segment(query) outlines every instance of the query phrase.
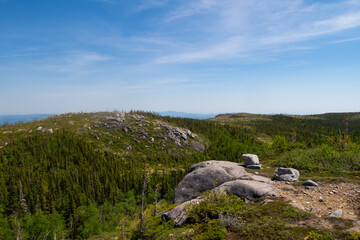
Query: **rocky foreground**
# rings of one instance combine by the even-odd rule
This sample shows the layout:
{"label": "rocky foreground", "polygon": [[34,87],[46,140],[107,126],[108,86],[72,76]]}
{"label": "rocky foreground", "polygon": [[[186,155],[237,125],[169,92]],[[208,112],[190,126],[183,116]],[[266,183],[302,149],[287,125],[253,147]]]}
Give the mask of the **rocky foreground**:
{"label": "rocky foreground", "polygon": [[[302,185],[298,184],[294,186],[292,183],[298,181],[300,173],[295,169],[287,168],[279,168],[275,170],[273,179],[246,172],[246,167],[251,166],[258,166],[259,162],[256,155],[247,154],[243,156],[245,164],[243,165],[233,162],[212,160],[198,163],[192,166],[188,173],[175,189],[174,203],[182,203],[173,209],[162,214],[167,220],[173,219],[176,225],[182,225],[187,221],[186,206],[200,203],[203,199],[203,193],[207,191],[214,193],[230,193],[237,196],[247,202],[260,197],[281,197],[295,207],[302,209],[300,210],[311,212],[320,217],[325,216],[355,220],[355,227],[354,231],[358,231],[358,223],[356,214],[360,208],[360,197],[359,184],[355,183],[319,184],[310,180],[305,181]],[[249,158],[254,160],[252,163]]]}
{"label": "rocky foreground", "polygon": [[245,169],[241,164],[225,161],[217,161],[213,160],[199,163],[192,166],[188,173],[175,189],[175,194],[174,203],[182,203],[170,211],[163,214],[165,218],[174,220],[175,224],[180,225],[186,222],[187,217],[185,211],[186,205],[198,203],[202,201],[202,194],[207,191],[223,193],[231,193],[241,198],[246,201],[250,201],[261,196],[274,197],[278,197],[278,192],[271,179],[249,173]]}

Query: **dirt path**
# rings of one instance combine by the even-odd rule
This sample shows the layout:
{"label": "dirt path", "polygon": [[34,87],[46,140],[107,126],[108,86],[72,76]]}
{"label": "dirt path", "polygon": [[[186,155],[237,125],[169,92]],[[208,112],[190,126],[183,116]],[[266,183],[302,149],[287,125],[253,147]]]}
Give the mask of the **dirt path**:
{"label": "dirt path", "polygon": [[311,212],[320,217],[327,216],[331,213],[339,209],[343,210],[343,219],[359,220],[360,206],[360,184],[352,182],[344,182],[325,184],[321,184],[317,187],[306,187],[301,185],[297,186],[278,181],[274,183],[279,190],[280,196],[289,201],[295,206]]}

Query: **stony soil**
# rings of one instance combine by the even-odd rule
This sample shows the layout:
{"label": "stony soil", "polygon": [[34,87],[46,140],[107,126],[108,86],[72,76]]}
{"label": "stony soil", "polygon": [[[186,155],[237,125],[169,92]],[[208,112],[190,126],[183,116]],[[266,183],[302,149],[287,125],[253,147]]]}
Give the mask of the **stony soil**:
{"label": "stony soil", "polygon": [[[329,216],[330,213],[340,209],[343,211],[342,219],[349,219],[354,221],[354,227],[349,231],[360,231],[360,183],[350,182],[324,183],[316,187],[307,187],[300,185],[295,185],[294,184],[278,181],[274,183],[279,190],[279,195],[296,207],[313,213],[319,217],[324,217]],[[326,223],[318,222],[319,226]],[[304,226],[309,224],[304,222]],[[309,225],[314,225],[310,223]]]}

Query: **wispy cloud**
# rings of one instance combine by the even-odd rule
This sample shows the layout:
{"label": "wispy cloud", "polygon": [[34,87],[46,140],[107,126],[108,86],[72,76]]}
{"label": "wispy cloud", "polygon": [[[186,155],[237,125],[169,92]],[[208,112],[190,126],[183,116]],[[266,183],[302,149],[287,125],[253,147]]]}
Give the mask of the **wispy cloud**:
{"label": "wispy cloud", "polygon": [[146,0],[144,1],[136,7],[135,12],[140,12],[149,9],[154,8],[161,7],[167,4],[168,0]]}
{"label": "wispy cloud", "polygon": [[200,14],[203,14],[205,10],[210,10],[218,4],[218,1],[214,0],[198,0],[194,1],[186,2],[183,6],[182,4],[179,8],[169,12],[163,23],[166,23],[184,18],[189,17]]}
{"label": "wispy cloud", "polygon": [[71,51],[63,55],[57,55],[50,58],[46,58],[39,60],[34,68],[39,71],[56,72],[68,74],[74,76],[84,76],[99,70],[98,64],[104,62],[112,60],[114,58],[111,56],[105,55],[98,53],[94,52],[78,51]]}
{"label": "wispy cloud", "polygon": [[107,61],[112,59],[112,57],[111,56],[103,55],[98,53],[92,52],[88,52],[76,51],[74,52],[70,52],[66,58],[66,61],[70,63],[71,65],[80,66],[85,66],[93,63]]}
{"label": "wispy cloud", "polygon": [[336,44],[349,42],[360,41],[360,37],[356,37],[358,38],[349,38],[338,40],[336,40],[329,43]]}
{"label": "wispy cloud", "polygon": [[172,53],[158,57],[155,62],[160,63],[192,62],[217,59],[242,58],[251,56],[260,50],[275,51],[279,48],[295,49],[300,44],[325,36],[360,27],[360,5],[351,0],[332,3],[315,3],[311,5],[307,4],[303,0],[285,1],[273,0],[275,1],[259,0],[253,1],[247,0],[243,1],[229,0],[220,1],[208,0],[197,0],[183,5],[168,14],[163,23],[171,25],[181,21],[184,26],[191,29],[195,35],[190,45]]}

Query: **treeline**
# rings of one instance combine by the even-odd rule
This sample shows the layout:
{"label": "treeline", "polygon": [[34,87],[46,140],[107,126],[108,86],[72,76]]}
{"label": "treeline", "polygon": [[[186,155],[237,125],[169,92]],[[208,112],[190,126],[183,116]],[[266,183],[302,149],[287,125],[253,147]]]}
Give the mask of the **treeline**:
{"label": "treeline", "polygon": [[345,138],[350,138],[352,142],[360,142],[360,113],[329,113],[329,114],[301,116],[279,115],[262,115],[260,116],[254,115],[254,119],[251,119],[251,115],[249,116],[228,115],[228,122],[225,123],[237,127],[246,127],[248,134],[255,136],[261,136],[265,135],[271,137],[273,139],[278,136],[284,137],[296,147],[309,148],[318,146],[322,144],[332,144],[340,141]]}

